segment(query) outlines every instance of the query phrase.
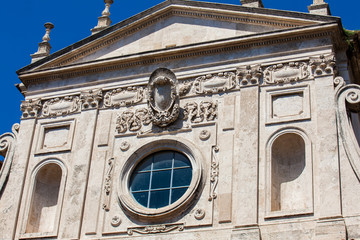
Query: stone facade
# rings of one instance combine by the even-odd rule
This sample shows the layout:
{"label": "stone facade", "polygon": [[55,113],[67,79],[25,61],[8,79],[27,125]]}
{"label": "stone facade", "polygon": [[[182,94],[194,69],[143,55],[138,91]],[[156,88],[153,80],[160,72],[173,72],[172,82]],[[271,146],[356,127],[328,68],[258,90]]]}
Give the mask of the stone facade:
{"label": "stone facade", "polygon": [[[0,239],[205,239],[232,240],[312,239],[321,240],[360,239],[360,151],[358,142],[360,89],[353,77],[354,64],[349,65],[339,17],[270,10],[262,7],[238,6],[179,0],[171,0],[160,4],[130,19],[111,26],[99,24],[91,37],[50,55],[42,56],[18,71],[25,100],[20,104],[23,114],[20,125],[14,125],[13,133],[0,136],[0,152],[5,158],[0,174]],[[149,173],[155,180],[154,159],[149,171],[140,170],[148,157],[164,152],[184,155],[189,166],[164,168],[162,172],[171,171],[170,187],[142,190],[134,191],[137,177]],[[148,207],[164,198],[158,195],[144,204],[136,197],[139,192],[148,199],[158,190],[171,191],[168,204],[160,207]],[[111,22],[108,13],[111,1],[105,1],[106,7],[102,16]],[[174,172],[191,168],[190,179]],[[177,189],[185,190],[176,198]],[[183,182],[176,188],[178,179]]]}

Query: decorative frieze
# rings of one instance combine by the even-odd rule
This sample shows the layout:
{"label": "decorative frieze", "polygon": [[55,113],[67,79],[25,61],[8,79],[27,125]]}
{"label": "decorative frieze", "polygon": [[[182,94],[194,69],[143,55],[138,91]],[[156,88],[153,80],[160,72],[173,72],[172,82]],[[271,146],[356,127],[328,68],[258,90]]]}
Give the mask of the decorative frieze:
{"label": "decorative frieze", "polygon": [[84,92],[82,92],[80,96],[81,104],[81,110],[97,109],[99,108],[99,104],[103,98],[102,90],[100,89],[95,89],[97,90],[92,90]]}
{"label": "decorative frieze", "polygon": [[237,70],[237,74],[239,82],[240,87],[250,86],[259,84],[262,73],[261,69],[259,65],[254,65],[256,66],[243,66],[238,68]]}
{"label": "decorative frieze", "polygon": [[22,116],[22,118],[35,118],[39,116],[42,107],[41,100],[39,99],[29,99],[31,100],[22,101],[20,108],[23,113]]}
{"label": "decorative frieze", "polygon": [[166,233],[176,230],[181,231],[185,230],[184,229],[184,225],[183,224],[180,224],[176,225],[157,225],[147,226],[140,228],[129,228],[127,232],[129,236],[135,234],[133,233],[146,234]]}
{"label": "decorative frieze", "polygon": [[218,104],[217,102],[207,101],[201,101],[200,104],[193,102],[187,103],[184,107],[184,120],[190,120],[191,123],[200,123],[206,121],[213,121],[217,118],[218,112]]}
{"label": "decorative frieze", "polygon": [[148,110],[144,108],[142,108],[134,111],[128,110],[125,111],[118,117],[116,125],[116,130],[120,133],[125,133],[128,132],[126,131],[135,132],[139,130],[145,125],[145,126],[150,124],[151,122],[151,117]]}
{"label": "decorative frieze", "polygon": [[317,76],[336,75],[336,60],[334,55],[322,55],[319,57],[311,57],[309,66],[310,65],[312,72],[312,73],[315,77]]}
{"label": "decorative frieze", "polygon": [[184,83],[180,85],[179,90],[179,94],[180,96],[184,96],[186,95],[190,92],[193,85],[193,82],[191,81],[187,82],[184,82]]}
{"label": "decorative frieze", "polygon": [[77,96],[65,96],[67,97],[55,98],[47,101],[43,104],[42,115],[42,116],[47,117],[59,116],[66,115],[77,112],[80,110],[80,98]]}
{"label": "decorative frieze", "polygon": [[230,90],[235,88],[236,86],[236,77],[234,73],[230,72],[223,72],[225,73],[211,74],[210,74],[196,78],[194,83],[195,91],[198,94],[210,94],[222,92]]}
{"label": "decorative frieze", "polygon": [[267,84],[281,84],[285,83],[296,82],[304,80],[310,77],[310,73],[309,68],[307,63],[303,62],[292,62],[288,63],[283,63],[275,65],[268,67],[264,70],[264,83]]}
{"label": "decorative frieze", "polygon": [[107,92],[104,97],[104,107],[113,107],[118,108],[124,106],[133,105],[140,102],[144,99],[144,89],[141,87],[125,87],[123,88],[118,88]]}

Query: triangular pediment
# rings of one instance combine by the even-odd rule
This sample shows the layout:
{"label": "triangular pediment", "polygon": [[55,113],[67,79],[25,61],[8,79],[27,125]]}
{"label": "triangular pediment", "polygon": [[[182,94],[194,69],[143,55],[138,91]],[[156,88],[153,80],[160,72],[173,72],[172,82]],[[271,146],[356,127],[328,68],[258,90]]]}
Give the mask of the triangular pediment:
{"label": "triangular pediment", "polygon": [[251,8],[233,5],[219,4],[179,0],[171,0],[162,3],[129,19],[114,25],[98,33],[53,54],[18,71],[18,73],[51,68],[85,63],[110,59],[166,49],[177,48],[227,39],[286,30],[337,21],[337,18],[326,16],[319,16],[307,14],[259,8]]}

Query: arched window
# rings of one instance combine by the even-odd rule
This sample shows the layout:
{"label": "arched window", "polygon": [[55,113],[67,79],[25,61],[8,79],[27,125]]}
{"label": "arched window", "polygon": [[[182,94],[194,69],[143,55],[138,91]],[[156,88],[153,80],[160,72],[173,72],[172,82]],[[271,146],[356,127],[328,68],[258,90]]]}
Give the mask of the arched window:
{"label": "arched window", "polygon": [[27,215],[24,234],[33,234],[41,236],[55,236],[58,228],[59,213],[61,208],[65,174],[63,167],[59,165],[57,161],[49,161],[40,165],[34,173],[34,175],[32,182],[32,189],[31,196],[28,202],[29,204],[27,208]]}
{"label": "arched window", "polygon": [[268,196],[268,212],[274,212],[286,214],[288,213],[297,214],[302,214],[312,212],[312,171],[310,143],[307,144],[302,135],[299,134],[293,131],[286,131],[274,137],[271,145],[269,169],[270,181],[268,188],[269,195]]}

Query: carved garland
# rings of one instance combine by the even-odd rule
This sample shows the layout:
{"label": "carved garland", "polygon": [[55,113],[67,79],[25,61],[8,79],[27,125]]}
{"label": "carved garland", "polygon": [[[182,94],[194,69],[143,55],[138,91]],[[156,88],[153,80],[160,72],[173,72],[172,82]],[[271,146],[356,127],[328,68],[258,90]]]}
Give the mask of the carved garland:
{"label": "carved garland", "polygon": [[212,149],[212,159],[211,163],[210,180],[210,186],[209,201],[213,201],[212,200],[217,198],[217,195],[215,191],[217,187],[218,183],[219,173],[219,161],[217,157],[217,152],[218,154],[219,150],[218,146],[213,146]]}
{"label": "carved garland", "polygon": [[129,236],[134,234],[134,232],[141,234],[148,234],[165,233],[170,232],[175,230],[182,231],[184,230],[184,224],[180,224],[178,225],[160,225],[146,226],[143,228],[129,228],[127,232]]}
{"label": "carved garland", "polygon": [[108,166],[106,174],[105,182],[104,186],[105,196],[105,200],[103,205],[103,209],[106,211],[109,211],[110,207],[110,194],[111,190],[112,174],[114,166],[114,158],[110,158],[108,161]]}

